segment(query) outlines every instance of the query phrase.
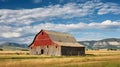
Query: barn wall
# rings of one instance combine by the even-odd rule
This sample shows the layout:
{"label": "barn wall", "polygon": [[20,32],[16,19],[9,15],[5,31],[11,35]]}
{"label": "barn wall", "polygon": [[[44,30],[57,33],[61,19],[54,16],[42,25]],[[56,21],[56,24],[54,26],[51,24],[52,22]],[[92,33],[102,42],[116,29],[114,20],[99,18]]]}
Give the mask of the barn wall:
{"label": "barn wall", "polygon": [[30,52],[31,55],[35,55],[36,50],[35,47],[33,48],[29,48]]}
{"label": "barn wall", "polygon": [[41,50],[43,50],[43,55],[47,55],[56,56],[60,56],[61,54],[60,55],[61,50],[60,52],[60,46],[37,46],[31,49],[30,50],[30,54],[37,55],[42,55]]}
{"label": "barn wall", "polygon": [[83,47],[74,47],[62,46],[61,49],[61,55],[70,55],[68,56],[77,55],[84,55],[85,53],[85,48]]}

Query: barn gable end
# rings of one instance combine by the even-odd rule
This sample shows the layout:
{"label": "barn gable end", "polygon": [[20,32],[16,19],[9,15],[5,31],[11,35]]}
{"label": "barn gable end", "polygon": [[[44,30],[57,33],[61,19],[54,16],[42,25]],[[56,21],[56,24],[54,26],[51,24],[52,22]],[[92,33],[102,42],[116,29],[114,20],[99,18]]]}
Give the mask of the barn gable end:
{"label": "barn gable end", "polygon": [[43,30],[41,30],[35,37],[32,43],[29,47],[38,46],[53,45],[53,41],[52,41],[47,33]]}

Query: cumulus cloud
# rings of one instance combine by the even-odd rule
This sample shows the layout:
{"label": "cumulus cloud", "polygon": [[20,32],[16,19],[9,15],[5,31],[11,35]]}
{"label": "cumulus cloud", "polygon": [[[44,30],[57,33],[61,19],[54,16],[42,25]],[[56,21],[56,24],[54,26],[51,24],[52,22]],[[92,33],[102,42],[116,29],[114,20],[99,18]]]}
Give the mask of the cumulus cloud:
{"label": "cumulus cloud", "polygon": [[0,23],[7,24],[11,24],[12,22],[12,24],[27,25],[33,22],[44,20],[48,19],[52,17],[65,18],[70,18],[80,16],[80,17],[88,15],[90,13],[88,8],[87,10],[86,8],[84,9],[81,8],[81,9],[77,6],[79,5],[73,4],[69,4],[71,3],[67,4],[61,7],[60,5],[50,6],[43,8],[26,9],[18,10],[3,9],[0,10]]}
{"label": "cumulus cloud", "polygon": [[[48,20],[52,18],[59,19],[57,18],[66,19],[70,19],[76,17],[85,17],[85,16],[93,14],[97,9],[99,11],[97,12],[99,15],[111,13],[116,14],[120,14],[119,5],[117,4],[111,3],[107,3],[97,2],[95,3],[91,1],[89,1],[82,4],[70,3],[69,3],[62,6],[61,5],[57,5],[37,8],[29,9],[21,9],[17,10],[5,9],[0,9],[0,41],[3,40],[9,41],[13,41],[25,43],[30,43],[34,37],[36,33],[38,33],[41,29],[52,30],[63,32],[68,32],[84,30],[90,30],[88,29],[95,30],[115,30],[120,31],[120,22],[118,21],[116,21],[106,20],[100,23],[96,22],[92,22],[88,23],[81,22],[69,24],[64,24],[60,23],[58,24],[50,22],[42,23],[39,21],[44,21]],[[33,23],[34,25],[30,24]],[[36,23],[37,21],[37,25]]]}
{"label": "cumulus cloud", "polygon": [[18,37],[20,36],[20,33],[12,32],[4,32],[6,33],[2,33],[1,36],[5,38]]}
{"label": "cumulus cloud", "polygon": [[[56,24],[50,23],[40,24],[33,27],[31,28],[36,29],[39,28],[37,29],[44,28],[42,29],[46,28],[44,29],[55,30],[65,31],[72,30],[77,30],[88,29],[119,29],[120,27],[120,22],[113,21],[109,20],[107,20],[100,23],[96,23],[98,22],[94,23],[94,22],[88,24],[86,23],[81,22],[76,24]],[[54,27],[54,28],[53,29],[53,27]],[[114,27],[115,27],[116,28],[114,28]]]}
{"label": "cumulus cloud", "polygon": [[[1,34],[0,32],[0,37],[5,38],[9,38],[6,40],[9,40],[10,39],[15,41],[17,39],[16,43],[17,42],[20,42],[25,41],[22,43],[30,43],[30,41],[32,41],[36,33],[37,34],[41,29],[50,30],[51,30],[63,32],[73,32],[74,30],[74,34],[76,32],[80,32],[80,30],[103,30],[107,31],[108,30],[113,30],[111,31],[115,30],[120,31],[120,22],[116,21],[106,20],[100,23],[96,22],[95,24],[95,22],[87,23],[80,22],[75,24],[64,24],[58,23],[60,24],[51,23],[47,22],[49,23],[43,23],[32,26],[17,27],[7,26],[0,26],[1,27],[0,30]],[[92,34],[94,33],[90,33],[90,35]],[[77,35],[79,35],[78,33]]]}
{"label": "cumulus cloud", "polygon": [[98,13],[99,15],[111,13],[112,14],[120,14],[120,8],[118,4],[112,3],[106,3],[100,6],[101,7],[98,11]]}
{"label": "cumulus cloud", "polygon": [[90,28],[101,29],[106,29],[113,30],[114,29],[119,30],[120,26],[120,22],[113,21],[109,20],[105,20],[107,21],[103,21],[102,23],[90,23],[89,26]]}
{"label": "cumulus cloud", "polygon": [[89,1],[87,2],[82,4],[70,3],[66,4],[62,6],[61,5],[57,5],[51,6],[53,5],[46,7],[37,8],[29,9],[21,9],[17,10],[5,9],[0,9],[0,24],[3,23],[1,24],[12,25],[20,26],[23,25],[28,25],[34,22],[42,21],[47,20],[49,20],[51,18],[56,18],[54,19],[58,18],[65,19],[77,17],[83,17],[94,13],[96,9],[98,9],[98,13],[99,15],[104,14],[111,13],[116,14],[120,14],[120,10],[119,6],[113,3],[112,4],[114,5],[111,5],[111,3],[106,4],[104,3],[99,2],[95,3],[91,1]]}
{"label": "cumulus cloud", "polygon": [[43,8],[26,9],[17,10],[3,9],[0,10],[0,17],[1,15],[0,20],[1,23],[5,23],[6,24],[19,22],[19,24],[29,24],[36,21],[39,21],[48,19],[52,17],[63,18],[70,18],[77,17],[81,17],[91,14],[92,11],[90,9],[92,8],[87,7],[89,8],[85,7],[87,8],[81,8],[87,5],[86,3],[86,5],[80,4],[79,5],[74,3],[70,3],[66,4],[63,6],[60,5],[50,6]]}
{"label": "cumulus cloud", "polygon": [[[9,27],[5,26],[1,26],[0,30],[6,33],[6,32],[10,32],[11,30],[11,32],[22,33],[22,35],[24,31],[24,34],[33,33],[39,32],[41,29],[53,30],[60,31],[64,31],[77,30],[92,29],[102,29],[100,30],[105,29],[103,30],[108,29],[114,29],[115,30],[120,28],[120,22],[108,20],[106,20],[100,23],[96,22],[97,23],[93,22],[89,23],[88,24],[83,22],[81,22],[74,24],[59,24],[61,23],[57,24],[48,22],[47,23],[43,23],[32,26],[25,26],[21,28],[22,27],[11,27],[7,26]],[[5,29],[7,30],[4,30]]]}
{"label": "cumulus cloud", "polygon": [[[76,36],[76,37],[78,41],[85,41],[85,40],[88,40],[89,41],[89,40],[100,40],[100,39],[103,39],[105,36],[103,35],[103,33],[100,33],[100,32],[88,32],[86,31],[86,32],[78,32],[76,35],[78,35],[78,34],[82,36],[79,36],[80,37]],[[73,34],[75,34],[74,31]],[[77,37],[78,37],[78,38]]]}

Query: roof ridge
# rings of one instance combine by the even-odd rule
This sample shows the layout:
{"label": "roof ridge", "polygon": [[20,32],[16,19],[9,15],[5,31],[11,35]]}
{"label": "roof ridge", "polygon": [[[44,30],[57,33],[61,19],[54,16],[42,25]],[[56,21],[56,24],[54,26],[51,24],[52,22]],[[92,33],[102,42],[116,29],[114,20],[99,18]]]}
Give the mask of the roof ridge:
{"label": "roof ridge", "polygon": [[[60,33],[60,34],[69,34],[69,33],[66,32],[53,31],[53,30],[43,30],[47,32]],[[71,35],[71,34],[70,34]]]}

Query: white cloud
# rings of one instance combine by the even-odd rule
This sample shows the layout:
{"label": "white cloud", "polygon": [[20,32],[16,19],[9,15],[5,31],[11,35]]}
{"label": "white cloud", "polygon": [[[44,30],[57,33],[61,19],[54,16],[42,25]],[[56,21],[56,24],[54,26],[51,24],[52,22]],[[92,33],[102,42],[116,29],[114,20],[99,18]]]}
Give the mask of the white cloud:
{"label": "white cloud", "polygon": [[105,21],[101,22],[103,23],[91,23],[88,25],[90,28],[99,29],[107,29],[111,30],[114,29],[119,30],[120,28],[120,22],[108,20]]}
{"label": "white cloud", "polygon": [[118,30],[119,32],[120,28],[120,22],[113,21],[109,20],[107,20],[100,23],[95,22],[97,23],[91,23],[87,24],[87,23],[80,22],[76,24],[61,24],[47,23],[38,24],[34,26],[26,26],[22,28],[22,32],[24,32],[24,34],[33,33],[38,33],[41,29],[52,30],[63,32],[67,32],[70,31],[68,32],[72,31],[77,30],[75,31],[84,30],[107,30],[105,31],[110,30]]}
{"label": "white cloud", "polygon": [[4,32],[6,33],[2,33],[1,36],[2,37],[7,38],[16,37],[20,37],[20,33],[12,32]]}
{"label": "white cloud", "polygon": [[118,4],[112,3],[105,3],[101,6],[99,7],[101,7],[98,11],[98,13],[99,15],[111,13],[112,14],[120,14],[120,8]]}
{"label": "white cloud", "polygon": [[[100,29],[98,30],[102,29],[100,30],[104,29],[102,30],[109,29],[113,29],[111,30],[115,29],[114,30],[120,29],[120,22],[108,20],[107,20],[100,23],[95,22],[97,23],[88,23],[90,24],[79,22],[81,23],[73,24],[61,24],[47,23],[38,24],[33,26],[28,26],[20,27],[16,27],[4,26],[0,26],[0,30],[5,36],[6,34],[6,38],[7,36],[8,35],[8,37],[16,37],[21,35],[19,34],[23,35],[29,34],[32,33],[36,33],[40,31],[42,29],[52,30],[61,31],[66,31],[77,30],[92,29]],[[20,33],[18,34],[16,35],[18,36],[14,35],[14,33],[10,33],[8,32],[11,32]],[[9,35],[8,34],[10,34],[10,36]],[[3,36],[2,34],[1,36]]]}
{"label": "white cloud", "polygon": [[[120,32],[120,22],[118,21],[104,20],[106,21],[104,21],[100,23],[95,22],[93,23],[94,22],[89,23],[85,23],[81,22],[74,24],[61,24],[47,23],[43,23],[32,26],[28,26],[18,27],[6,26],[2,25],[0,26],[0,30],[1,34],[0,32],[0,37],[4,39],[4,38],[8,38],[12,40],[16,42],[29,43],[32,41],[36,33],[37,34],[41,29],[50,30],[51,30],[63,32],[73,32],[74,30],[74,33],[79,32],[82,30],[99,30],[97,31],[101,30],[105,31],[110,30],[116,30]],[[94,33],[85,33],[85,35],[90,34],[90,35],[94,35]],[[79,37],[76,37],[76,38],[80,40]],[[74,35],[80,35],[78,34],[80,33],[76,34]],[[8,39],[6,40],[10,41]],[[82,38],[84,38],[83,36]]]}
{"label": "white cloud", "polygon": [[51,18],[56,18],[54,19],[58,18],[65,19],[77,17],[83,17],[94,13],[96,9],[97,10],[98,8],[98,13],[99,15],[104,14],[111,13],[116,14],[120,14],[120,6],[119,8],[118,4],[112,3],[106,3],[96,2],[94,3],[93,1],[89,1],[87,2],[82,4],[70,3],[66,4],[62,6],[61,5],[57,5],[45,7],[38,8],[28,9],[10,10],[12,9],[0,9],[0,23],[8,25],[14,25],[19,26],[24,25],[28,25],[32,23],[40,21],[49,20]]}
{"label": "white cloud", "polygon": [[[42,8],[41,6],[41,8],[25,9],[16,10],[6,9],[0,9],[0,23],[7,24],[7,25],[11,24],[16,25],[29,25],[29,24],[37,21],[46,20],[52,17],[59,18],[68,19],[66,18],[81,17],[86,16],[93,13],[93,11],[94,10],[90,9],[94,7],[94,3],[90,2],[85,2],[87,3],[81,4],[70,3],[63,5],[65,6],[58,5],[50,6]],[[90,4],[89,5],[89,6],[86,5]]]}
{"label": "white cloud", "polygon": [[14,39],[14,41],[18,43],[31,44],[32,43],[35,36],[36,35],[32,36],[22,37],[18,38],[18,40]]}
{"label": "white cloud", "polygon": [[[89,40],[87,41],[92,40],[99,40],[104,38],[105,37],[102,33],[98,32],[78,32],[77,36],[78,34],[81,35],[80,37],[76,36],[77,40],[78,41],[84,41]],[[74,34],[74,33],[73,32],[73,34]],[[77,37],[78,37],[79,38],[77,38]]]}
{"label": "white cloud", "polygon": [[[99,15],[111,13],[114,14],[120,14],[120,9],[118,4],[110,3],[105,3],[97,2],[95,3],[91,1],[89,1],[87,2],[82,4],[70,3],[63,5],[64,6],[58,5],[50,6],[42,8],[25,9],[14,10],[8,9],[0,9],[0,37],[4,39],[4,38],[6,39],[7,37],[7,40],[11,38],[11,40],[18,42],[22,42],[27,43],[31,42],[31,38],[32,40],[37,32],[38,33],[41,29],[52,30],[63,32],[67,32],[85,30],[90,30],[88,29],[95,30],[93,29],[100,30],[115,30],[120,31],[120,22],[118,21],[116,21],[106,20],[100,23],[96,22],[87,23],[81,22],[79,22],[75,24],[63,24],[61,23],[57,24],[49,22],[44,23],[40,23],[40,22],[41,21],[45,21],[50,19],[51,18],[60,18],[65,19],[77,17],[83,17],[92,14],[97,10]],[[35,23],[38,22],[36,25],[30,25],[31,23]],[[16,39],[17,38],[19,39]]]}

